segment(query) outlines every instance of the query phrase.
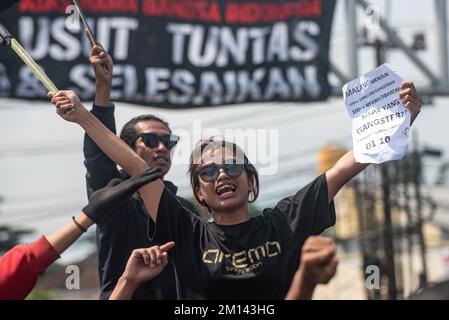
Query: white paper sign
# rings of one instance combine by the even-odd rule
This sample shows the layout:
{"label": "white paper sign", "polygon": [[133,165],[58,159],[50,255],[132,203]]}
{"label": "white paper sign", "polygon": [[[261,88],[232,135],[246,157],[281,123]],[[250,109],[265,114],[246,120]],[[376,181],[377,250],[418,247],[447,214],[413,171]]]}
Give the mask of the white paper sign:
{"label": "white paper sign", "polygon": [[382,163],[388,161],[401,159],[407,151],[411,114],[404,106],[399,96],[399,88],[403,78],[393,71],[388,64],[384,64],[379,67],[367,73],[360,78],[345,84],[342,90],[345,103],[349,116],[353,118],[352,126],[353,146],[356,161],[360,163]]}

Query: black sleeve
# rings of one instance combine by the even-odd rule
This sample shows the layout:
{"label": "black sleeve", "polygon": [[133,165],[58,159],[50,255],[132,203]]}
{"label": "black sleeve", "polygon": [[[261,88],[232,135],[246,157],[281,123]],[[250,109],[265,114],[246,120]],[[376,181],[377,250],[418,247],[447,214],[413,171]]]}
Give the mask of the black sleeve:
{"label": "black sleeve", "polygon": [[167,188],[164,188],[160,201],[158,211],[154,239],[157,242],[162,244],[171,241],[175,242],[174,252],[184,252],[191,251],[196,238],[200,233],[204,231],[204,223],[198,215],[181,204],[177,197],[172,194]]}
{"label": "black sleeve", "polygon": [[[120,178],[119,172],[115,163],[110,159],[104,153],[86,133],[84,139],[84,145],[83,150],[85,159],[84,164],[87,170],[86,177],[87,191],[89,196],[93,192],[105,186],[108,182],[114,178]],[[113,132],[116,133],[114,113],[114,107],[99,107],[94,104],[91,113],[96,117],[108,128]]]}
{"label": "black sleeve", "polygon": [[322,174],[292,196],[286,198],[278,202],[274,209],[275,215],[281,215],[287,218],[288,223],[295,236],[300,236],[305,238],[311,235],[319,235],[327,228],[335,224],[335,211],[334,202],[328,203],[328,192],[326,176]]}

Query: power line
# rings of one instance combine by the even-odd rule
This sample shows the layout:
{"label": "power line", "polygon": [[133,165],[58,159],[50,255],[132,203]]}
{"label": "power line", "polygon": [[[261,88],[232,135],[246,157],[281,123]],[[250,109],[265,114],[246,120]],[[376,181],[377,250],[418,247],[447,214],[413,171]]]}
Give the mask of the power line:
{"label": "power line", "polygon": [[48,219],[50,217],[54,217],[54,218],[68,214],[67,211],[72,211],[77,209],[81,211],[78,206],[69,205],[65,206],[61,206],[57,208],[60,210],[56,210],[56,208],[52,210],[44,211],[46,212],[42,214],[38,214],[44,210],[39,210],[35,212],[34,212],[32,216],[20,217],[15,217],[12,219],[7,220],[3,219],[0,220],[2,225],[3,224],[8,224],[21,222],[25,222],[31,220],[42,222],[42,218],[44,218]]}
{"label": "power line", "polygon": [[87,190],[75,189],[69,189],[65,190],[49,191],[41,193],[36,193],[25,195],[3,197],[3,202],[31,202],[39,200],[48,199],[54,199],[64,197],[80,197],[78,196]]}
{"label": "power line", "polygon": [[[288,161],[293,159],[293,155],[294,156],[296,161],[300,156],[304,158],[304,157],[313,156],[309,153],[317,151],[317,148],[313,147],[314,148],[309,148],[301,150],[298,152],[294,152],[289,154],[287,160]],[[190,185],[189,181],[188,183],[184,183],[180,184],[177,185],[178,189],[183,189],[191,186]],[[276,177],[280,177],[276,179],[280,179],[285,176],[284,173],[280,173],[281,177],[278,172],[278,174],[272,176]],[[295,168],[295,170],[293,171],[286,172],[285,174],[296,171],[297,166],[291,166]],[[284,161],[284,157],[280,157],[282,162]],[[310,166],[306,168],[311,168],[311,166]],[[288,167],[287,170],[289,170]]]}
{"label": "power line", "polygon": [[267,203],[268,204],[273,204],[274,202],[278,202],[286,197],[296,194],[303,186],[300,186],[296,187],[292,187],[284,188],[270,192],[269,193],[264,195],[264,198],[268,198],[262,201],[258,202],[256,202],[256,206],[265,207]]}
{"label": "power line", "polygon": [[[317,113],[308,113],[300,115],[305,112],[301,109],[293,110],[293,112],[284,113],[280,112],[279,114],[268,117],[262,117],[262,119],[246,118],[247,119],[240,118],[235,122],[240,123],[238,122],[252,123],[257,121],[257,123],[270,122],[275,122],[277,126],[288,123],[291,124],[295,124],[303,122],[312,120],[313,119],[327,116],[342,112],[342,110],[337,108],[333,108],[332,110],[325,112],[327,113],[322,113],[322,110],[313,110]],[[293,116],[297,116],[301,115],[300,120]],[[283,119],[285,121],[279,121]],[[235,123],[232,124],[235,125]]]}
{"label": "power line", "polygon": [[[314,172],[316,169],[314,165],[298,168],[284,172],[278,174],[266,179],[260,180],[262,188],[267,183],[280,182],[284,182],[293,179],[297,179],[299,174],[303,174],[307,172]],[[279,190],[274,190],[271,192],[262,194],[264,198],[275,196],[277,197],[280,193],[282,193],[284,189]],[[179,188],[179,194],[187,195],[186,194],[192,195],[192,191],[189,184],[189,186],[184,188]],[[297,191],[299,189],[292,188],[290,187],[284,190],[292,190],[292,189]],[[269,200],[265,200],[261,203],[267,202],[272,200],[270,199]],[[314,176],[311,173],[310,176]]]}
{"label": "power line", "polygon": [[[72,208],[77,207],[81,209],[83,205],[83,201],[72,201],[70,202],[49,204],[45,205],[31,206],[24,208],[15,209],[6,211],[8,215],[12,215],[16,216],[22,214],[22,216],[33,216],[35,212],[49,211],[53,211],[60,210],[67,208]],[[3,213],[3,218],[5,215],[5,213]],[[84,201],[84,205],[85,203],[87,201]]]}
{"label": "power line", "polygon": [[[325,116],[344,111],[343,109],[335,108],[323,114],[318,110],[312,110],[315,111],[319,111],[318,113],[306,114],[301,117],[301,119],[292,119],[292,116],[304,113],[304,109],[293,109],[292,112],[282,113],[269,117],[265,116],[275,112],[279,112],[279,107],[275,107],[261,112],[255,113],[251,111],[242,115],[216,118],[210,121],[206,121],[206,127],[214,123],[219,124],[228,121],[232,121],[232,124],[235,128],[235,122],[238,123],[244,121],[248,123],[270,121],[287,118],[289,120],[280,123],[297,123],[307,121],[311,119]],[[16,147],[17,146],[1,150],[0,148],[0,157],[27,157],[57,154],[63,154],[80,152],[79,148],[80,144],[79,142],[67,144],[67,142],[62,142],[57,144],[44,146]],[[219,127],[226,127],[229,125],[225,124]],[[188,126],[177,125],[181,128]]]}
{"label": "power line", "polygon": [[262,183],[277,181],[284,181],[293,178],[298,178],[295,175],[301,174],[312,171],[313,173],[316,169],[316,165],[310,165],[310,166],[298,168],[288,171],[277,174],[261,181]]}
{"label": "power line", "polygon": [[[206,126],[211,126],[215,124],[220,124],[224,122],[233,122],[240,119],[250,117],[255,115],[254,110],[250,110],[249,112],[241,113],[237,115],[234,114],[230,116],[223,117],[219,117],[204,121]],[[276,106],[269,109],[263,111],[259,111],[258,114],[264,115],[279,111],[277,106]]]}
{"label": "power line", "polygon": [[[291,152],[279,157],[279,162],[284,164],[292,161],[293,160],[300,160],[297,158],[304,158],[312,156],[316,156],[320,148],[315,146]],[[296,165],[295,170],[289,171],[285,173],[281,173],[281,176],[276,175],[274,178],[269,180],[269,181],[278,179],[282,179],[286,176],[288,179],[288,174],[295,173],[297,169]],[[182,189],[190,187],[190,183],[184,183],[176,186],[180,189]],[[350,136],[345,136],[345,137],[334,139],[333,140],[337,142],[343,141]],[[316,170],[316,166],[309,166],[305,169],[310,170]]]}
{"label": "power line", "polygon": [[79,143],[75,144],[69,144],[65,143],[59,145],[59,144],[43,146],[15,148],[6,149],[0,150],[0,157],[23,157],[42,156],[57,154],[77,153],[81,152]]}

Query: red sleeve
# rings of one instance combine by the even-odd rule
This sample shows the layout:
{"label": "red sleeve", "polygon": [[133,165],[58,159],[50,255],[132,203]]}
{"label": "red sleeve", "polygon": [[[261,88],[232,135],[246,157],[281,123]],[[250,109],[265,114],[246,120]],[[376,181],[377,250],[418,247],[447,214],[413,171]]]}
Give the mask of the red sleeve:
{"label": "red sleeve", "polygon": [[17,245],[0,258],[0,300],[24,299],[31,291],[35,285],[38,276],[44,273],[48,266],[54,262],[60,256],[50,244],[46,238],[43,236],[30,245],[24,244]]}

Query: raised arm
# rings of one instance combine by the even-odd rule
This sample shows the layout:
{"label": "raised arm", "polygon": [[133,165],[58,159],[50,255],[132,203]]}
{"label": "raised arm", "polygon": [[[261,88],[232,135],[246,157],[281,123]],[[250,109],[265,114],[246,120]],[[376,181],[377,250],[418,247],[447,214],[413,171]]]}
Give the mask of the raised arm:
{"label": "raised arm", "polygon": [[[84,233],[72,221],[48,236],[43,236],[31,244],[20,244],[11,249],[0,258],[0,300],[20,300],[25,299],[34,287],[39,276],[43,274],[52,263],[59,258],[60,254]],[[76,220],[87,228],[92,223],[84,213],[80,213],[77,217]]]}
{"label": "raised arm", "polygon": [[112,105],[110,98],[110,94],[112,86],[112,77],[113,63],[112,58],[98,41],[92,49],[89,56],[89,61],[93,67],[96,79],[95,98],[95,105],[103,107],[111,107]]}
{"label": "raised arm", "polygon": [[289,290],[284,300],[308,300],[312,299],[315,288],[318,284],[326,284],[333,278],[336,273],[338,264],[338,260],[336,257],[336,248],[331,239],[319,236],[311,236],[306,241],[301,251],[301,260],[300,265],[294,276]]}
{"label": "raised arm", "polygon": [[[369,164],[361,164],[356,162],[353,151],[349,151],[329,170],[326,173],[326,177],[328,188],[328,201],[330,203],[341,188],[355,176],[365,169]],[[405,81],[401,83],[400,90],[400,97],[404,105],[411,113],[411,124],[412,124],[420,112],[422,103],[420,98],[417,93],[413,82],[409,81]]]}
{"label": "raised arm", "polygon": [[361,164],[356,162],[353,151],[351,150],[342,157],[337,162],[331,169],[326,172],[326,177],[328,188],[328,202],[330,203],[341,188],[355,176],[365,169],[370,164]]}
{"label": "raised arm", "polygon": [[[116,128],[114,114],[115,107],[110,100],[110,94],[112,83],[112,72],[113,66],[111,57],[98,42],[92,49],[89,56],[89,60],[95,73],[96,82],[95,83],[95,102],[90,112],[98,119],[109,129],[116,134]],[[87,134],[85,133],[83,151],[85,159],[84,164],[87,170],[86,175],[88,194],[89,195],[94,191],[104,187],[108,182],[114,178],[119,178],[120,174],[116,164],[109,158],[103,152]]]}
{"label": "raised arm", "polygon": [[49,265],[51,264],[85,232],[92,224],[101,222],[107,214],[112,214],[113,208],[130,196],[138,189],[144,185],[152,181],[161,177],[160,169],[152,168],[154,169],[147,169],[135,176],[123,182],[119,179],[113,180],[105,187],[93,193],[89,200],[88,205],[71,221],[53,233],[45,237],[42,237],[34,243],[27,245],[24,244],[16,246],[0,258],[0,299],[24,299],[30,292],[36,283],[38,276],[44,273]]}
{"label": "raised arm", "polygon": [[[130,147],[107,128],[83,106],[79,99],[73,91],[61,91],[56,94],[50,93],[47,95],[51,98],[51,102],[56,105],[57,112],[61,117],[67,121],[76,123],[80,125],[96,144],[113,161],[124,169],[129,175],[134,176],[143,170],[148,167],[145,161],[138,156]],[[139,190],[146,207],[153,221],[156,221],[157,214],[159,203],[164,187],[163,182],[159,179],[146,185]],[[74,110],[68,112],[70,109]]]}

